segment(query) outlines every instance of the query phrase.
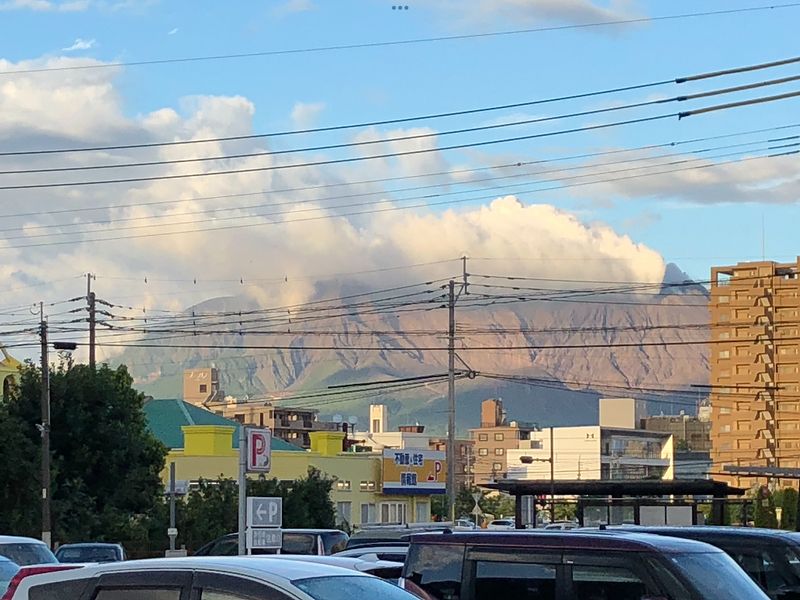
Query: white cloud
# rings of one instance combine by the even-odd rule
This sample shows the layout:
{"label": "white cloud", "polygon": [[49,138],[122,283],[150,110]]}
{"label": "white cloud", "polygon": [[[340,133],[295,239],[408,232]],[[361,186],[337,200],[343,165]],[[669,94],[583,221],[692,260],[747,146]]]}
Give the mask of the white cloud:
{"label": "white cloud", "polygon": [[633,0],[613,0],[604,3],[593,0],[476,0],[469,2],[458,0],[439,0],[433,5],[449,19],[470,24],[477,22],[498,21],[509,23],[523,23],[532,24],[546,22],[553,22],[571,24],[579,24],[630,19],[639,16]]}
{"label": "white cloud", "polygon": [[67,52],[83,50],[87,50],[93,48],[96,44],[96,39],[85,40],[81,38],[77,38],[72,45],[68,47],[62,48],[62,51]]}
{"label": "white cloud", "polygon": [[179,27],[178,29],[177,27],[172,29],[166,34],[171,36],[177,34],[179,31]]}
{"label": "white cloud", "polygon": [[296,129],[307,129],[313,127],[319,116],[325,108],[325,103],[321,102],[311,103],[296,102],[294,106],[291,115],[294,125]]}
{"label": "white cloud", "polygon": [[317,7],[312,0],[288,0],[275,7],[272,12],[276,16],[284,16],[313,10]]}
{"label": "white cloud", "polygon": [[[173,179],[119,185],[0,191],[0,213],[5,229],[0,250],[0,273],[4,281],[4,305],[79,296],[83,285],[75,276],[82,272],[98,273],[97,292],[107,300],[138,306],[180,309],[209,297],[246,291],[265,303],[299,302],[323,293],[332,283],[326,274],[370,271],[391,266],[451,259],[464,254],[501,259],[492,265],[496,271],[531,276],[598,279],[598,264],[606,279],[625,281],[659,281],[664,263],[656,252],[601,224],[583,222],[576,216],[545,204],[530,204],[530,198],[502,197],[486,204],[442,211],[430,209],[390,210],[397,207],[426,202],[422,199],[368,205],[387,196],[376,184],[354,183],[370,179],[447,172],[455,168],[438,151],[329,168],[258,169],[306,160],[307,156],[280,157],[272,156],[69,174],[10,175],[4,182],[19,184],[137,176],[179,175],[228,169],[254,169],[234,175]],[[200,139],[252,133],[256,106],[245,97],[196,96],[137,117],[128,116],[114,80],[121,68],[51,72],[47,78],[25,73],[0,81],[0,139],[5,150]],[[180,146],[3,160],[4,169],[91,165],[269,151],[265,140],[245,140]],[[387,141],[405,135],[436,133],[426,128],[387,130],[369,129],[355,134],[355,139],[381,142],[361,149],[362,154],[436,149],[436,136],[404,141]],[[395,282],[452,276],[453,263],[412,270],[350,277],[354,284],[380,288]],[[90,59],[58,58],[17,63],[0,61],[0,71],[98,64]],[[380,207],[388,212],[346,216]],[[40,287],[17,289],[32,282],[53,282]],[[168,232],[183,233],[158,237],[136,237]],[[428,179],[420,177],[408,185],[421,185]],[[72,213],[49,213],[68,207]],[[17,213],[34,213],[24,217],[7,217]],[[91,242],[91,238],[111,238],[104,242]]]}
{"label": "white cloud", "polygon": [[31,10],[39,12],[81,12],[87,10],[90,5],[90,0],[71,0],[59,2],[48,0],[7,0],[0,3],[0,11],[21,10]]}

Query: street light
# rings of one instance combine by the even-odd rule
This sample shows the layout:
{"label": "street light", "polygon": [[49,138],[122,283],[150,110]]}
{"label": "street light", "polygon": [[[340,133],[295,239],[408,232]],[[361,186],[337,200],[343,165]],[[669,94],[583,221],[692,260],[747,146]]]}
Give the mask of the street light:
{"label": "street light", "polygon": [[[42,375],[41,398],[41,410],[42,422],[37,426],[42,438],[41,475],[42,483],[42,540],[48,547],[52,549],[51,512],[51,476],[50,453],[50,384],[47,331],[47,323],[42,315],[40,330],[41,344],[41,363]],[[53,348],[60,352],[71,352],[77,348],[77,344],[72,342],[53,342]]]}
{"label": "street light", "polygon": [[550,511],[551,523],[555,522],[555,483],[554,460],[554,429],[551,425],[550,430],[550,454],[549,458],[535,458],[531,456],[520,456],[520,462],[524,464],[531,464],[534,462],[543,462],[550,463]]}

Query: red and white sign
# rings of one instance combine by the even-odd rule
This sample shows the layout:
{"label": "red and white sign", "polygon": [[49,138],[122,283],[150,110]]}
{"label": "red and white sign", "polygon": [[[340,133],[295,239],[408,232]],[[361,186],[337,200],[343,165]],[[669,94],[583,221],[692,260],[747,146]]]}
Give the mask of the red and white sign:
{"label": "red and white sign", "polygon": [[269,472],[271,467],[271,431],[268,429],[255,429],[249,428],[246,430],[247,448],[247,472]]}

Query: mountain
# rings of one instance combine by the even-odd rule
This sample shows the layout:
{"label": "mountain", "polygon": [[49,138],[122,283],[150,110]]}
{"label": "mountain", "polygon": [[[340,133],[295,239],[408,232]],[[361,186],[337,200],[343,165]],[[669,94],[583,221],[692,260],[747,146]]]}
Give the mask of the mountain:
{"label": "mountain", "polygon": [[[643,395],[629,388],[667,389],[708,382],[707,346],[690,342],[708,338],[707,292],[673,265],[657,295],[561,293],[558,300],[485,304],[478,296],[462,295],[457,308],[457,368],[507,376],[503,379],[482,377],[457,381],[458,428],[473,426],[478,422],[480,402],[487,397],[503,397],[510,418],[543,424],[576,425],[597,422],[597,397]],[[447,373],[447,353],[435,348],[446,348],[447,310],[436,305],[424,311],[381,313],[379,305],[364,303],[358,311],[323,321],[314,321],[314,310],[283,330],[286,335],[216,334],[180,338],[180,343],[222,348],[128,348],[117,360],[128,365],[140,390],[157,397],[180,396],[182,369],[213,365],[218,368],[225,393],[238,396],[261,396],[283,392],[296,395],[334,385]],[[389,404],[393,425],[420,422],[441,433],[446,421],[446,384],[440,383],[375,397],[344,400],[341,396],[298,400],[287,404],[317,407],[323,415],[341,414],[358,416],[364,425],[370,400]],[[191,308],[187,313],[238,313],[262,309],[255,300],[243,297],[215,298]],[[655,398],[646,394],[652,404],[651,412],[693,411],[686,396]],[[161,334],[151,334],[152,344],[172,343]],[[291,349],[250,349],[245,346],[287,346]],[[507,380],[524,376],[525,382]],[[254,327],[244,319],[242,327]]]}

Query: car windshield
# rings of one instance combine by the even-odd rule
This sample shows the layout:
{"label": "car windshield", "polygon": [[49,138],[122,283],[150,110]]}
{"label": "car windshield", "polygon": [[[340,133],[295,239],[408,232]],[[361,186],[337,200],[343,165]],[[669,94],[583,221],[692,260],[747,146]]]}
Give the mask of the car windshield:
{"label": "car windshield", "polygon": [[15,563],[6,559],[0,559],[0,597],[5,592],[13,577],[19,569],[19,566]]}
{"label": "car windshield", "polygon": [[703,600],[766,600],[767,597],[751,578],[747,576],[727,554],[720,553],[698,553],[669,555],[668,559],[685,577],[696,589]]}
{"label": "car windshield", "polygon": [[96,562],[112,562],[120,559],[115,549],[111,547],[93,546],[85,547],[72,547],[62,548],[57,551],[56,556],[60,562],[65,563]]}
{"label": "car windshield", "polygon": [[55,556],[44,544],[30,543],[21,542],[23,543],[6,543],[0,544],[0,556],[4,556],[15,563],[20,566],[24,566],[40,564],[51,564],[59,562]]}
{"label": "car windshield", "polygon": [[374,577],[358,576],[327,576],[296,580],[292,582],[295,586],[316,600],[350,600],[354,598],[390,600],[417,600],[414,596],[396,586]]}

